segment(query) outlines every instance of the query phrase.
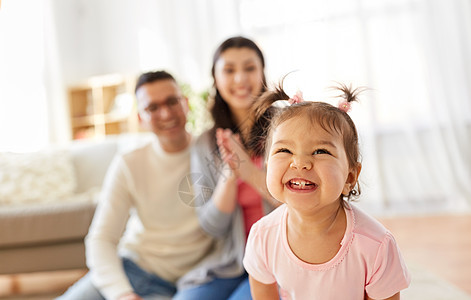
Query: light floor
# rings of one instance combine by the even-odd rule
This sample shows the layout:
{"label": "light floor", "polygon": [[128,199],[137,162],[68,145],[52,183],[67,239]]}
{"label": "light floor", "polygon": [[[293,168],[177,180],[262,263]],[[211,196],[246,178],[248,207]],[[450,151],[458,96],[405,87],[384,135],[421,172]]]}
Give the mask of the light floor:
{"label": "light floor", "polygon": [[413,262],[432,272],[463,290],[471,296],[471,214],[463,215],[430,216],[416,217],[384,218],[380,220],[394,235],[404,256],[406,262]]}
{"label": "light floor", "polygon": [[[379,219],[394,235],[407,262],[426,270],[441,278],[467,293],[471,297],[471,236],[469,232],[471,228],[471,215],[459,215],[383,218]],[[60,272],[18,275],[0,275],[0,299],[31,300],[40,300],[52,299],[54,295],[60,294],[65,288],[83,275],[86,270],[73,270]],[[42,294],[42,296],[27,296],[33,294]]]}

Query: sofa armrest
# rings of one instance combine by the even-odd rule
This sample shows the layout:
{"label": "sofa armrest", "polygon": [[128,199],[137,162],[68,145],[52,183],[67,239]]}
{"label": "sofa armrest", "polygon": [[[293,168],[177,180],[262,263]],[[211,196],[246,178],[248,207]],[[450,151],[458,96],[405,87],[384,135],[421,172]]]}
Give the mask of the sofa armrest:
{"label": "sofa armrest", "polygon": [[76,193],[81,193],[97,187],[101,187],[109,165],[117,151],[117,145],[115,139],[105,139],[101,141],[77,141],[72,143],[70,149],[76,175],[76,183],[77,181]]}

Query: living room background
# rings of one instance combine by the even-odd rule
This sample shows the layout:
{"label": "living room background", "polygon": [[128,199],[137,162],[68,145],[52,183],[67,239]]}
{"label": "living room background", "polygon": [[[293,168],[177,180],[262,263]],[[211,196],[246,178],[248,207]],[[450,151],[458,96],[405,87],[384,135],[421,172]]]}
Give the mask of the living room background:
{"label": "living room background", "polygon": [[266,55],[268,82],[276,82],[284,75],[292,71],[286,81],[288,91],[303,90],[306,99],[334,101],[326,88],[338,81],[371,88],[361,98],[361,103],[353,108],[352,116],[359,127],[364,165],[362,178],[365,194],[361,202],[373,209],[389,209],[396,211],[454,210],[468,208],[471,202],[471,56],[471,3],[466,0],[383,0],[288,1],[258,0],[99,0],[2,0],[0,15],[0,151],[35,151],[52,144],[67,143],[71,138],[67,109],[67,87],[91,76],[113,73],[137,75],[141,71],[164,68],[197,91],[209,89],[211,82],[210,66],[212,53],[221,41],[232,35],[244,35],[257,41]]}

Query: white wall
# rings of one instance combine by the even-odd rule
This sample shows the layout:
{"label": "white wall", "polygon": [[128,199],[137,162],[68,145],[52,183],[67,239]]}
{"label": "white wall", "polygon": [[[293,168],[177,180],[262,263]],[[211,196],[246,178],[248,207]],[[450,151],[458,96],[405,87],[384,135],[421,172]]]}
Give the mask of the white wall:
{"label": "white wall", "polygon": [[116,1],[62,0],[53,0],[53,6],[57,29],[57,37],[60,56],[61,68],[65,84],[70,85],[81,81],[91,76],[117,72],[122,73],[136,73],[139,68],[139,56],[136,23],[135,5],[132,5],[133,1]]}
{"label": "white wall", "polygon": [[165,69],[173,73],[178,79],[191,84],[197,89],[206,88],[211,83],[210,73],[212,54],[219,43],[229,36],[242,33],[239,23],[238,8],[238,1],[234,0],[189,1],[183,0],[123,0],[119,1],[107,0],[94,1],[90,0],[52,0],[57,29],[61,66],[65,84],[70,85],[94,75],[113,73],[137,74],[150,69]]}

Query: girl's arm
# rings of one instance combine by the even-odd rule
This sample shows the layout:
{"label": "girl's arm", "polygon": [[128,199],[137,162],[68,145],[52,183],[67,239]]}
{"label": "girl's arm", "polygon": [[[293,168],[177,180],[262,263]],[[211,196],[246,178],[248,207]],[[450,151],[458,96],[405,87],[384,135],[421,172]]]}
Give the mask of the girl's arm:
{"label": "girl's arm", "polygon": [[279,298],[278,287],[276,282],[272,284],[264,284],[258,281],[251,276],[249,274],[249,280],[252,298],[255,300],[277,300],[281,299]]}
{"label": "girl's arm", "polygon": [[[398,293],[394,295],[391,297],[384,299],[382,300],[400,300],[400,292],[398,292]],[[368,300],[375,300],[369,297],[367,295],[365,299]]]}

